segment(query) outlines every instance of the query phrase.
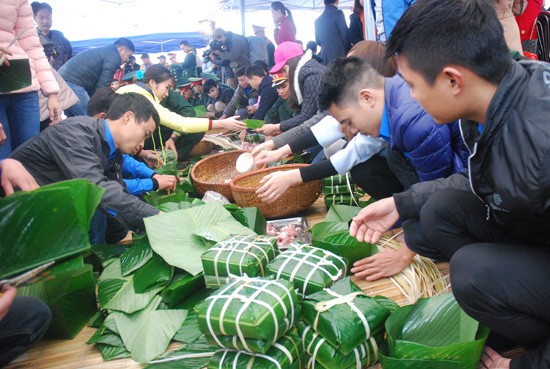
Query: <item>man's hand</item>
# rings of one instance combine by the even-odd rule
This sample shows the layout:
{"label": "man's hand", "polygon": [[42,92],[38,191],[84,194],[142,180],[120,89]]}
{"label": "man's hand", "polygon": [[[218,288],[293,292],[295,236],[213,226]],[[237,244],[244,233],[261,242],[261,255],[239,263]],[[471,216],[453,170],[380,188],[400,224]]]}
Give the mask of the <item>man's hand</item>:
{"label": "man's hand", "polygon": [[291,186],[299,184],[303,182],[300,173],[298,169],[294,169],[292,170],[276,172],[267,175],[259,182],[263,185],[256,192],[259,198],[266,202],[270,203],[275,201],[283,195]]}
{"label": "man's hand", "polygon": [[50,119],[51,121],[50,125],[52,125],[56,124],[61,121],[62,111],[62,110],[57,98],[57,94],[50,94],[47,98],[47,107],[50,115]]}
{"label": "man's hand", "polygon": [[166,150],[170,150],[174,152],[176,162],[178,159],[178,155],[176,146],[175,142],[173,138],[169,138],[165,143],[165,145],[164,149]]}
{"label": "man's hand", "polygon": [[264,164],[268,164],[274,162],[283,158],[291,154],[290,146],[286,145],[276,150],[270,151],[263,150],[254,157],[255,161],[255,164],[259,166]]}
{"label": "man's hand", "polygon": [[39,188],[39,186],[32,175],[27,171],[19,161],[12,159],[6,159],[0,162],[1,180],[1,184],[5,192],[6,196],[11,195],[14,191],[14,189],[18,188],[25,192]]}
{"label": "man's hand", "polygon": [[390,197],[378,201],[361,210],[357,216],[353,218],[350,227],[350,235],[357,238],[358,241],[363,242],[376,243],[380,238],[381,234],[391,228],[399,219],[399,215],[396,208],[394,197]]}
{"label": "man's hand", "polygon": [[251,105],[247,107],[247,112],[249,115],[250,116],[254,114],[257,110],[257,105]]}
{"label": "man's hand", "polygon": [[152,177],[157,180],[159,186],[158,190],[165,190],[169,193],[175,191],[177,180],[175,176],[171,175],[166,175],[156,174]]}
{"label": "man's hand", "polygon": [[247,127],[245,123],[236,119],[240,117],[238,116],[234,116],[232,117],[221,120],[216,120],[212,121],[212,128],[216,129],[221,128],[227,129],[233,131],[240,131],[246,129]]}
{"label": "man's hand", "polygon": [[351,272],[358,278],[364,278],[368,281],[374,281],[384,277],[388,277],[398,273],[408,266],[416,254],[409,249],[405,244],[398,250],[393,250],[387,249],[382,252],[360,260],[354,263]]}
{"label": "man's hand", "polygon": [[5,142],[7,138],[7,137],[2,124],[0,122],[0,146],[2,146]]}
{"label": "man's hand", "polygon": [[141,150],[138,156],[145,162],[147,166],[154,169],[156,168],[164,165],[163,159],[159,153],[153,150]]}
{"label": "man's hand", "polygon": [[267,136],[272,136],[281,133],[280,128],[280,123],[278,124],[264,124],[263,127],[256,129],[256,132],[262,133]]}
{"label": "man's hand", "polygon": [[16,295],[16,289],[13,287],[6,285],[2,287],[2,295],[0,295],[0,321],[6,316],[13,301]]}

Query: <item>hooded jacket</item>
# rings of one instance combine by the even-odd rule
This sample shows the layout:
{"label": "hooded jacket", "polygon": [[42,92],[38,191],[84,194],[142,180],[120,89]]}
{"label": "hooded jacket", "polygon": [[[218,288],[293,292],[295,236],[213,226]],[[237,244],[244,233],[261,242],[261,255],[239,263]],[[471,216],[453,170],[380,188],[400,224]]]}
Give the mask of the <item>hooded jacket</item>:
{"label": "hooded jacket", "polygon": [[501,82],[489,106],[483,131],[479,133],[476,122],[461,120],[461,127],[464,139],[471,153],[469,160],[469,175],[454,175],[446,179],[416,184],[408,191],[394,196],[399,214],[402,219],[417,217],[423,205],[432,193],[441,189],[450,188],[473,191],[487,206],[488,217],[493,217],[496,223],[519,237],[546,243],[550,243],[550,127],[547,117],[550,110],[550,64],[530,61],[513,62],[513,63]]}

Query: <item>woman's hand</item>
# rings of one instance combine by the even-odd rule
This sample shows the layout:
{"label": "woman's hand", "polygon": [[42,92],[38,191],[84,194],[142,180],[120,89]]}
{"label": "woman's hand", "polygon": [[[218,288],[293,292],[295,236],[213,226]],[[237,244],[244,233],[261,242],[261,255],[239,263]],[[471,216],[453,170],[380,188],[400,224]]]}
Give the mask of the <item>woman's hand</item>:
{"label": "woman's hand", "polygon": [[12,53],[6,48],[2,46],[0,46],[0,60],[2,60],[2,63],[0,63],[0,65],[2,64],[6,66],[8,67],[11,65],[6,57],[6,55],[12,55]]}
{"label": "woman's hand", "polygon": [[256,146],[251,152],[252,155],[255,156],[264,150],[273,150],[275,147],[274,141],[270,140],[269,141],[265,141],[265,142]]}
{"label": "woman's hand", "polygon": [[0,295],[0,321],[6,316],[13,301],[16,295],[16,289],[13,287],[6,285],[2,287],[2,295]]}
{"label": "woman's hand", "polygon": [[255,132],[262,133],[267,136],[272,136],[281,133],[280,128],[280,123],[278,124],[264,124],[264,126],[255,130],[257,131]]}
{"label": "woman's hand", "polygon": [[216,120],[212,121],[212,128],[216,129],[221,128],[227,129],[233,131],[239,131],[247,128],[246,124],[243,122],[236,119],[240,116],[235,116],[221,120]]}
{"label": "woman's hand", "polygon": [[292,170],[276,172],[267,175],[259,182],[263,185],[256,192],[259,198],[266,202],[270,203],[275,201],[283,195],[291,186],[299,184],[303,182],[300,173],[298,169],[294,169]]}
{"label": "woman's hand", "polygon": [[291,154],[290,146],[286,145],[276,150],[270,151],[266,150],[262,151],[255,156],[255,164],[259,166],[263,164],[268,164],[274,162],[283,158]]}
{"label": "woman's hand", "polygon": [[61,121],[62,111],[62,110],[57,98],[57,94],[50,94],[47,98],[47,108],[49,112],[51,121],[50,126],[56,124]]}
{"label": "woman's hand", "polygon": [[165,143],[165,150],[172,150],[174,153],[176,162],[178,159],[178,155],[174,139],[173,138],[169,138]]}
{"label": "woman's hand", "polygon": [[7,138],[7,136],[5,132],[2,124],[0,122],[0,146],[2,146],[5,142]]}

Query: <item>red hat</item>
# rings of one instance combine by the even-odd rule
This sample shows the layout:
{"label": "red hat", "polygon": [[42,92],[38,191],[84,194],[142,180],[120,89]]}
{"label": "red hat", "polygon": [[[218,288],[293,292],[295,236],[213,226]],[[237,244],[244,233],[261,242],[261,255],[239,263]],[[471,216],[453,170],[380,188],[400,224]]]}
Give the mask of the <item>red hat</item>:
{"label": "red hat", "polygon": [[288,60],[297,56],[303,55],[303,51],[302,47],[299,43],[286,41],[279,44],[277,48],[274,53],[275,65],[270,71],[270,73],[275,73],[279,72],[282,68],[288,61]]}

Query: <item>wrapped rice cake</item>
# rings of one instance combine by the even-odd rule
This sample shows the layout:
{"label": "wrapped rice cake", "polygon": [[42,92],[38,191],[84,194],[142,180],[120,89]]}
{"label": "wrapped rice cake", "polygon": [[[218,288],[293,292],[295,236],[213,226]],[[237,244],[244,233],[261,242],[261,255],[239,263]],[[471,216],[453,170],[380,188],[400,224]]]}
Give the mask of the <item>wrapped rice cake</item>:
{"label": "wrapped rice cake", "polygon": [[248,277],[265,276],[266,268],[267,264],[275,258],[279,253],[276,238],[262,235],[238,235],[217,243],[216,245],[207,251],[201,256],[204,273],[204,277],[207,288],[215,288],[223,286],[227,284],[232,277],[248,275]]}
{"label": "wrapped rice cake", "polygon": [[338,280],[344,277],[347,272],[347,260],[328,251],[307,245],[303,245],[295,244],[268,264],[267,268],[269,276],[273,276],[277,279],[285,279],[292,282],[302,296],[317,292],[331,286]]}
{"label": "wrapped rice cake", "polygon": [[398,305],[388,298],[381,296],[371,297],[364,294],[359,287],[352,282],[348,276],[336,283],[330,288],[305,297],[302,303],[302,319],[333,346],[344,354],[349,354],[359,345],[367,340],[375,334],[384,329],[384,322],[393,310],[397,309]]}
{"label": "wrapped rice cake", "polygon": [[233,369],[237,368],[256,369],[300,369],[305,367],[305,357],[301,340],[295,334],[287,334],[275,343],[266,354],[254,353],[243,351],[223,349],[216,352],[209,362],[208,369]]}
{"label": "wrapped rice cake", "polygon": [[231,281],[227,286],[221,288],[195,307],[200,331],[213,338],[218,346],[224,347],[218,336],[236,336],[241,343],[245,344],[247,339],[255,339],[272,342],[279,338],[293,326],[299,317],[300,306],[292,284],[284,280],[269,280],[257,278],[249,278],[243,277]]}

